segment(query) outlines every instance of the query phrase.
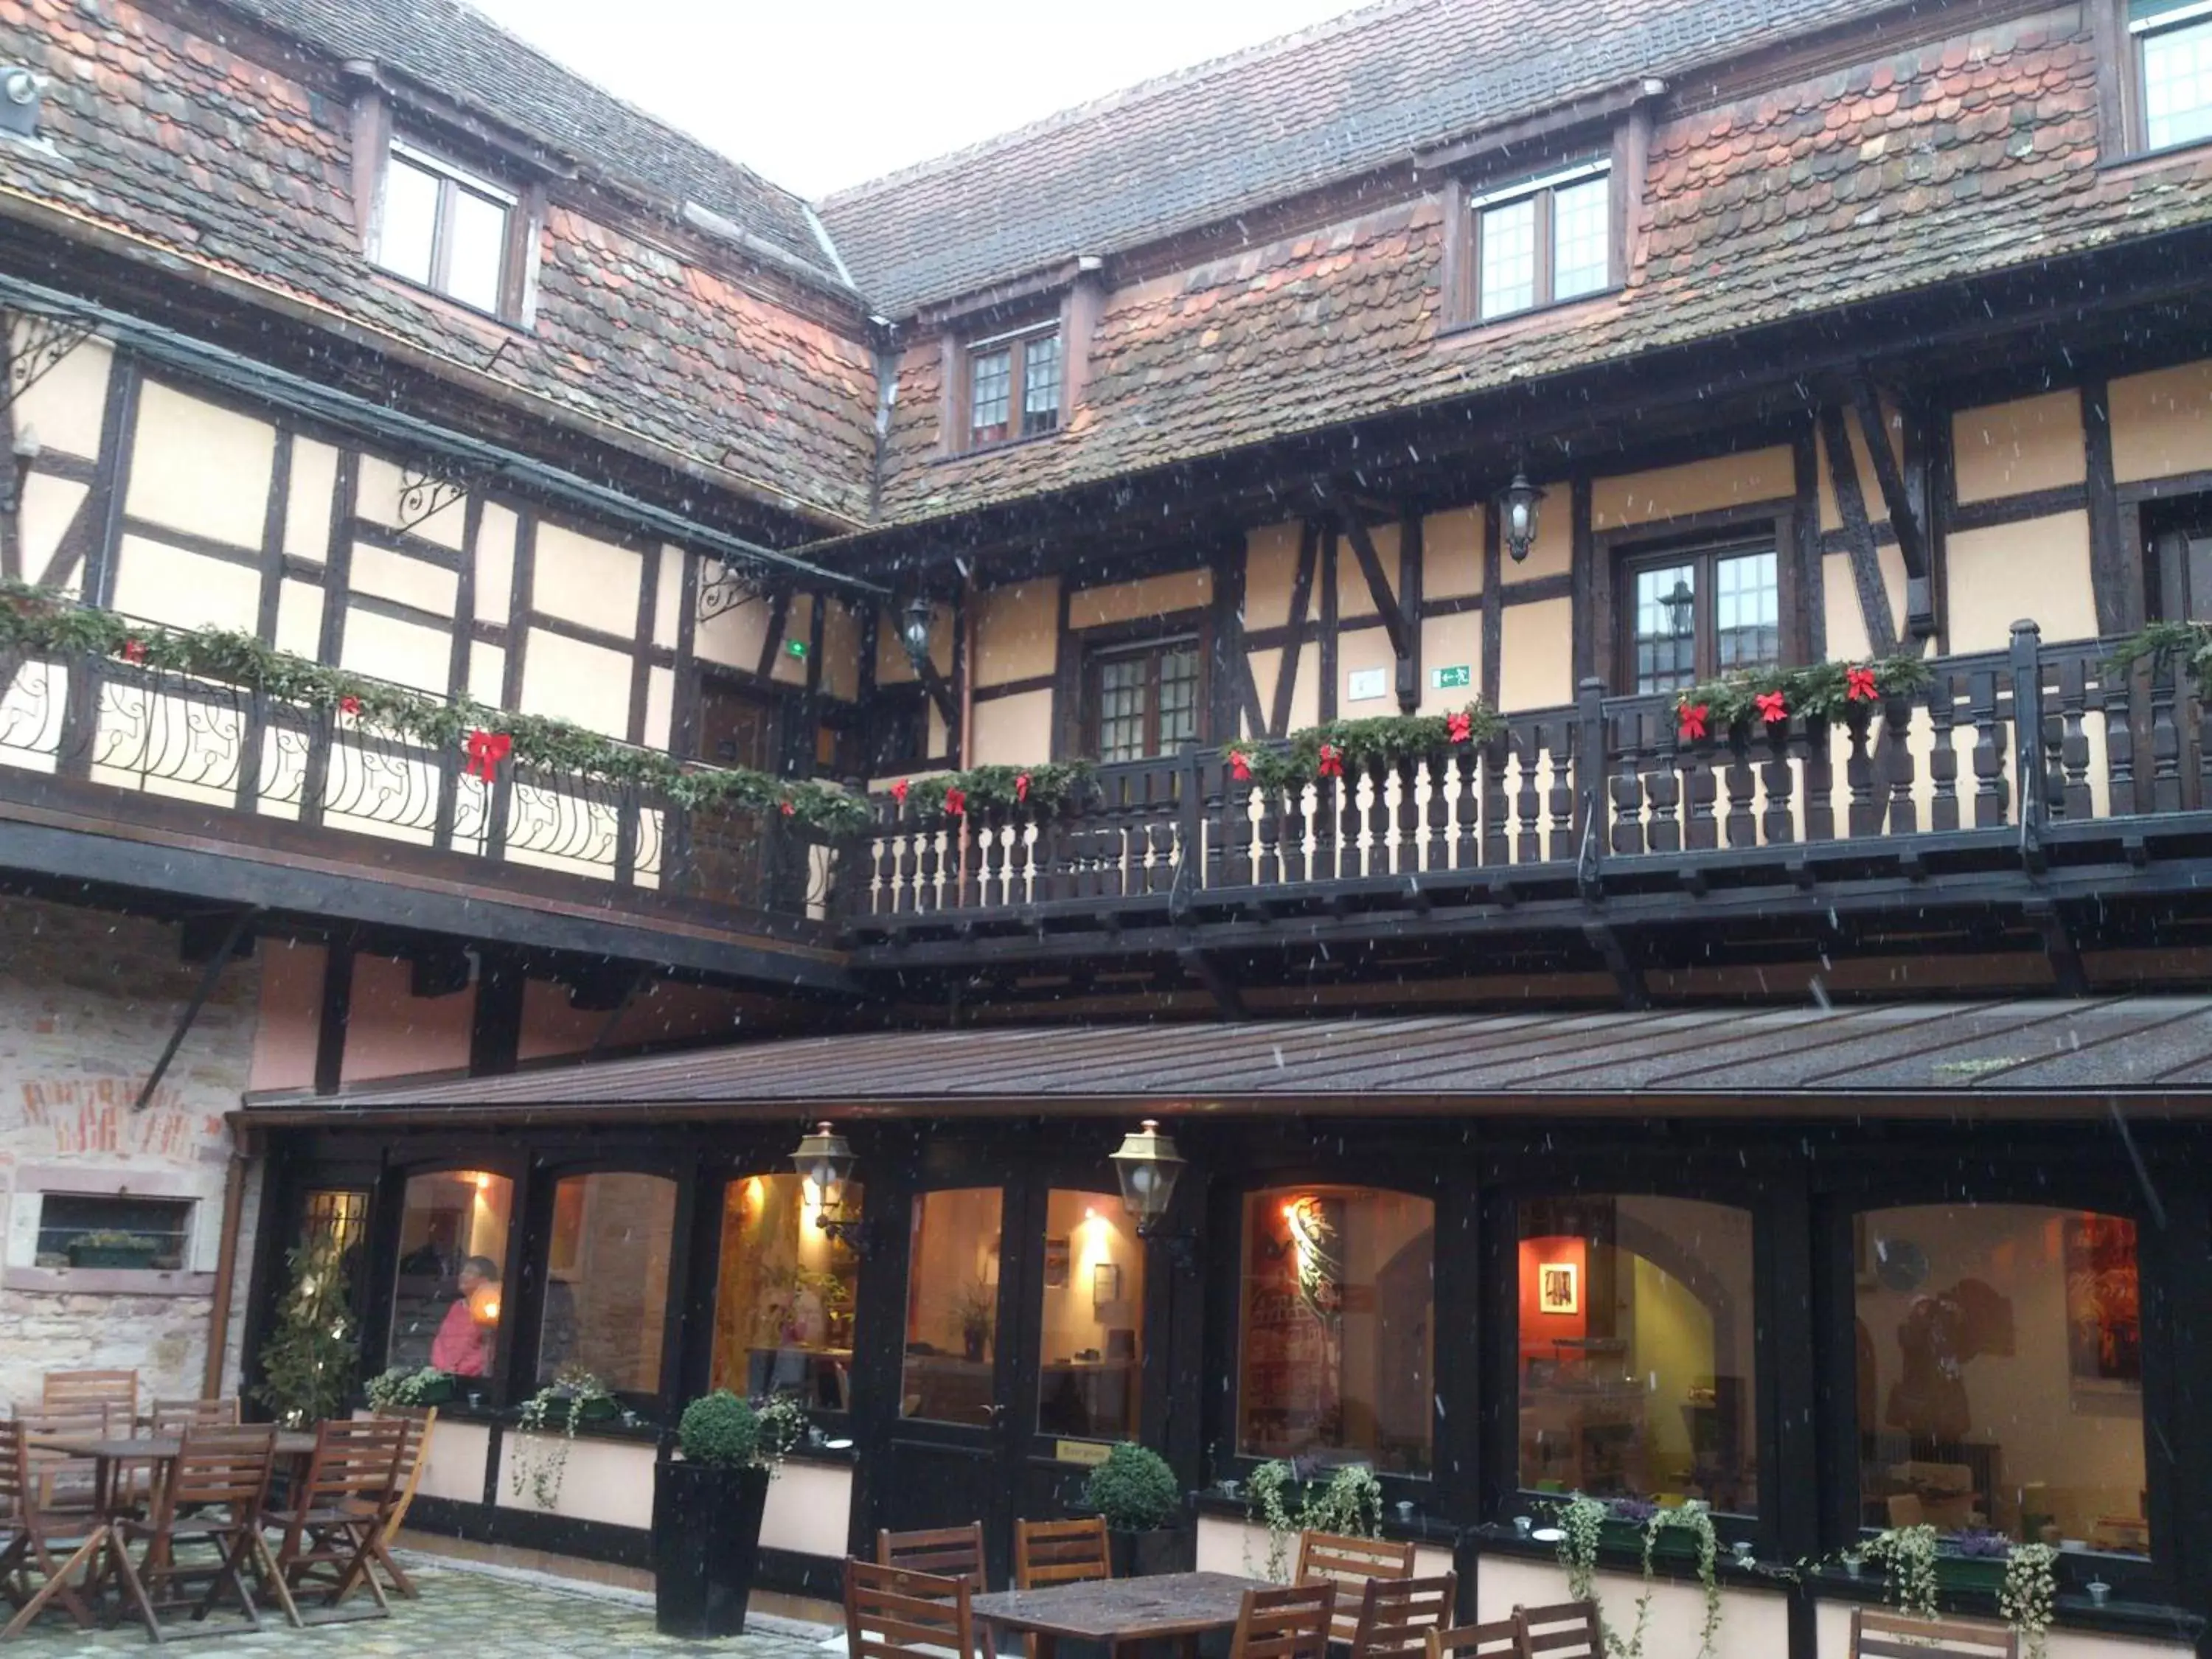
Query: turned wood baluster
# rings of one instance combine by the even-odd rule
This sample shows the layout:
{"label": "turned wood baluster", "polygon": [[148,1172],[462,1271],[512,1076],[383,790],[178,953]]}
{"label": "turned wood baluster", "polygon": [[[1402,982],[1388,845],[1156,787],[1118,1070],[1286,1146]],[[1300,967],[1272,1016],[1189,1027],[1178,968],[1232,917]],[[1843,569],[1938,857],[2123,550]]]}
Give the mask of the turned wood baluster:
{"label": "turned wood baluster", "polygon": [[1421,809],[1417,784],[1417,763],[1410,757],[1399,760],[1395,769],[1398,797],[1395,805],[1396,838],[1394,848],[1395,869],[1398,874],[1410,874],[1421,869]]}
{"label": "turned wood baluster", "polygon": [[1179,847],[1178,828],[1182,804],[1180,789],[1198,787],[1196,772],[1164,766],[1150,774],[1152,800],[1148,832],[1150,861],[1146,877],[1150,892],[1164,894],[1173,887],[1179,859],[1194,861],[1194,877],[1202,874],[1196,862],[1202,855],[1198,846]]}
{"label": "turned wood baluster", "polygon": [[1749,744],[1764,739],[1747,733],[1741,735],[1731,734],[1729,749],[1729,759],[1724,771],[1728,803],[1725,823],[1726,844],[1732,848],[1756,845],[1756,823],[1753,810],[1754,793],[1754,774],[1749,761]]}
{"label": "turned wood baluster", "polygon": [[1646,829],[1644,820],[1644,793],[1641,770],[1649,729],[1649,717],[1637,713],[1614,716],[1612,724],[1614,771],[1607,784],[1612,800],[1611,851],[1618,854],[1638,854],[1647,850]]}
{"label": "turned wood baluster", "polygon": [[[1282,879],[1285,885],[1304,883],[1308,874],[1306,787],[1303,782],[1292,784],[1285,793],[1281,823]],[[1317,875],[1334,872],[1333,856],[1326,844],[1329,819],[1325,785],[1315,786],[1314,826],[1323,839],[1315,846],[1312,867]]]}
{"label": "turned wood baluster", "polygon": [[2002,734],[1997,708],[1997,684],[1995,671],[1983,670],[1973,672],[1969,678],[1968,718],[1976,729],[1972,760],[1977,781],[1974,818],[1975,827],[1992,827],[2007,823],[2008,805]]}
{"label": "turned wood baluster", "polygon": [[902,884],[900,854],[905,840],[900,821],[902,809],[895,799],[877,805],[876,880],[872,907],[877,914],[888,914],[912,908],[903,898],[910,896],[910,875],[905,885]]}
{"label": "turned wood baluster", "polygon": [[1251,784],[1234,781],[1224,764],[1221,788],[1222,814],[1222,836],[1226,850],[1221,879],[1230,886],[1250,885],[1254,878],[1252,852],[1254,827],[1250,810],[1251,799],[1255,791]]}
{"label": "turned wood baluster", "polygon": [[1845,768],[1849,800],[1847,812],[1847,835],[1855,837],[1880,834],[1881,807],[1875,794],[1873,762],[1869,751],[1869,737],[1870,713],[1855,710],[1849,717],[1849,749]]}
{"label": "turned wood baluster", "polygon": [[1256,854],[1255,873],[1255,884],[1263,888],[1276,886],[1283,880],[1280,841],[1281,830],[1279,793],[1273,789],[1252,787],[1259,807],[1255,828]]}
{"label": "turned wood baluster", "polygon": [[2135,732],[2132,695],[2141,671],[2125,669],[2118,673],[2100,672],[2097,695],[2098,707],[2103,718],[2107,768],[2107,807],[2113,817],[2133,816],[2138,809],[2135,763]]}
{"label": "turned wood baluster", "polygon": [[1905,696],[1886,697],[1884,701],[1881,750],[1886,757],[1884,774],[1888,781],[1890,795],[1887,832],[1894,835],[1912,835],[1917,829],[1917,808],[1912,794],[1916,768],[1908,741],[1912,708],[1911,701]]}
{"label": "turned wood baluster", "polygon": [[1543,855],[1540,813],[1540,799],[1537,780],[1544,728],[1534,724],[1515,736],[1515,751],[1519,784],[1516,794],[1516,862],[1541,863]]}
{"label": "turned wood baluster", "polygon": [[1030,884],[1030,840],[1035,823],[1034,816],[1024,814],[1016,817],[1012,826],[1006,860],[1006,903],[1017,906],[1029,902],[1032,896]]}
{"label": "turned wood baluster", "polygon": [[2212,704],[2198,694],[2193,674],[2181,678],[2189,714],[2187,727],[2189,746],[2196,752],[2187,804],[2191,810],[2202,810],[2212,799]]}
{"label": "turned wood baluster", "polygon": [[1576,860],[1581,848],[1575,826],[1579,805],[1576,797],[1572,748],[1577,723],[1571,718],[1563,718],[1550,727],[1551,776],[1547,793],[1550,813],[1549,856],[1554,860]]}
{"label": "turned wood baluster", "polygon": [[999,908],[1006,902],[1005,867],[1006,861],[1005,838],[1008,824],[1018,823],[1012,811],[994,808],[983,814],[978,835],[978,852],[981,866],[981,903],[988,908]]}
{"label": "turned wood baluster", "polygon": [[941,908],[943,895],[939,884],[940,863],[939,842],[948,821],[941,812],[921,836],[921,852],[917,892],[919,908],[924,912],[934,912]]}
{"label": "turned wood baluster", "polygon": [[1485,746],[1480,763],[1480,825],[1481,863],[1487,866],[1511,863],[1511,830],[1508,775],[1513,740],[1508,732],[1501,731]]}
{"label": "turned wood baluster", "polygon": [[1713,850],[1718,847],[1719,822],[1717,815],[1719,773],[1717,749],[1697,746],[1682,751],[1685,797],[1689,814],[1685,836],[1686,851]]}
{"label": "turned wood baluster", "polygon": [[1671,713],[1664,709],[1650,717],[1646,727],[1649,754],[1643,776],[1648,804],[1646,840],[1650,850],[1656,853],[1678,853],[1684,848],[1684,828],[1681,817],[1683,767],[1689,757],[1680,746],[1677,726]]}
{"label": "turned wood baluster", "polygon": [[1451,864],[1455,869],[1475,868],[1480,861],[1480,826],[1479,774],[1483,763],[1481,750],[1473,742],[1455,750],[1452,757],[1454,837]]}
{"label": "turned wood baluster", "polygon": [[949,872],[957,883],[956,903],[965,910],[979,908],[981,902],[983,843],[990,834],[990,815],[981,808],[971,808],[969,813],[956,821],[953,845],[948,853],[953,866]]}
{"label": "turned wood baluster", "polygon": [[1436,871],[1449,867],[1451,854],[1450,816],[1455,763],[1458,750],[1442,750],[1431,755],[1425,764],[1429,793],[1424,808],[1427,831],[1425,867]]}
{"label": "turned wood baluster", "polygon": [[1957,793],[1958,757],[1954,745],[1955,735],[1956,702],[1952,678],[1947,673],[1938,672],[1927,699],[1931,718],[1932,742],[1928,763],[1933,791],[1929,811],[1931,830],[1954,830],[1960,826],[1960,808]]}
{"label": "turned wood baluster", "polygon": [[1765,799],[1760,822],[1763,842],[1769,845],[1790,843],[1797,838],[1792,799],[1798,755],[1803,754],[1810,730],[1794,720],[1769,729],[1767,754],[1759,770]]}
{"label": "turned wood baluster", "polygon": [[[1366,771],[1348,769],[1340,782],[1338,848],[1338,875],[1344,879],[1357,879],[1365,872],[1364,850],[1362,846],[1363,812],[1360,801],[1363,785],[1372,785],[1379,791],[1379,780]],[[1378,863],[1388,856],[1379,843],[1376,849]]]}
{"label": "turned wood baluster", "polygon": [[1806,722],[1802,786],[1804,839],[1808,842],[1831,842],[1835,836],[1834,783],[1832,757],[1832,726],[1824,718]]}
{"label": "turned wood baluster", "polygon": [[2065,819],[2086,821],[2094,816],[2094,796],[2088,781],[2089,752],[2087,727],[2088,664],[2084,658],[2074,655],[2059,665],[2058,690],[2060,736],[2058,748],[2060,777],[2055,795],[2060,813]]}
{"label": "turned wood baluster", "polygon": [[2177,659],[2154,663],[2150,684],[2152,781],[2150,810],[2157,814],[2179,811],[2182,802],[2180,782],[2180,735],[2175,719],[2176,689],[2184,669]]}

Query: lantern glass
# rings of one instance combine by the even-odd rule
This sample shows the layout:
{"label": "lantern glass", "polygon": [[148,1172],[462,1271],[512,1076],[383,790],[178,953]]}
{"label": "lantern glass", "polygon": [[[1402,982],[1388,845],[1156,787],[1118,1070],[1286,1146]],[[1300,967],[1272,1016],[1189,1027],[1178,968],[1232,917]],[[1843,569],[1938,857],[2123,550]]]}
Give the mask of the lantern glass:
{"label": "lantern glass", "polygon": [[795,1171],[815,1189],[820,1206],[825,1209],[834,1208],[841,1200],[842,1189],[857,1160],[846,1139],[827,1121],[818,1123],[812,1133],[802,1139],[791,1160]]}
{"label": "lantern glass", "polygon": [[931,641],[931,609],[927,600],[918,596],[908,605],[904,614],[902,629],[902,641],[908,653],[918,664],[928,657]]}
{"label": "lantern glass", "polygon": [[1693,633],[1695,595],[1686,582],[1678,579],[1674,587],[1662,602],[1668,610],[1674,635],[1678,638],[1687,638]]}
{"label": "lantern glass", "polygon": [[1161,1133],[1157,1121],[1146,1120],[1139,1130],[1126,1136],[1121,1146],[1111,1155],[1126,1206],[1137,1221],[1139,1232],[1146,1234],[1166,1214],[1185,1163],[1171,1137]]}
{"label": "lantern glass", "polygon": [[1504,529],[1507,551],[1516,562],[1526,560],[1536,537],[1539,505],[1545,493],[1529,483],[1524,473],[1517,470],[1504,496]]}

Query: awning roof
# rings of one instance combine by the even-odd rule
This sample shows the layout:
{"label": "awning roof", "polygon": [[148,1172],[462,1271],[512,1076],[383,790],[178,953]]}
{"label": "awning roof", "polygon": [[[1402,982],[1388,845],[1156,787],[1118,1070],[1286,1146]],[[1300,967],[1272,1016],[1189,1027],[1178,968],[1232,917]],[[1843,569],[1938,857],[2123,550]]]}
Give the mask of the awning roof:
{"label": "awning roof", "polygon": [[2212,997],[2150,996],[2095,1000],[1583,1012],[1549,1012],[1197,1024],[1033,1026],[828,1035],[478,1078],[385,1082],[326,1097],[294,1092],[250,1097],[242,1121],[264,1124],[634,1117],[1133,1114],[1590,1112],[1840,1113],[2103,1113],[2112,1099],[2178,1113],[2212,1108]]}

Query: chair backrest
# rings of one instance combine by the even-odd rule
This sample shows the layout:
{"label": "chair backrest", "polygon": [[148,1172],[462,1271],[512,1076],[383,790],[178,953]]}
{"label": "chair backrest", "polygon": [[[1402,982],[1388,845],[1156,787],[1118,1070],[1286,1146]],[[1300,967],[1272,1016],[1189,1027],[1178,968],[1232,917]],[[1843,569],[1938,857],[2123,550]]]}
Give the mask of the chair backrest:
{"label": "chair backrest", "polygon": [[15,1420],[26,1442],[23,1458],[34,1489],[34,1505],[40,1509],[75,1510],[89,1507],[97,1493],[98,1464],[93,1458],[27,1443],[33,1437],[50,1437],[74,1440],[101,1440],[110,1436],[109,1412],[106,1407],[96,1405],[64,1412],[19,1413]]}
{"label": "chair backrest", "polygon": [[1103,1516],[1077,1519],[1017,1522],[1015,1536],[1015,1582],[1017,1589],[1028,1589],[1066,1583],[1110,1578],[1113,1575],[1108,1533]]}
{"label": "chair backrest", "polygon": [[2018,1634],[2006,1626],[1963,1620],[1929,1620],[1867,1607],[1854,1607],[1849,1651],[1851,1659],[2020,1659]]}
{"label": "chair backrest", "polygon": [[958,1659],[969,1659],[975,1650],[970,1583],[963,1577],[931,1574],[854,1559],[846,1562],[844,1595],[848,1659],[945,1659],[948,1651]]}
{"label": "chair backrest", "polygon": [[396,1539],[416,1492],[426,1464],[428,1449],[438,1416],[437,1407],[398,1407],[380,1408],[374,1414],[380,1420],[400,1421],[406,1428],[398,1468],[399,1491],[386,1521],[385,1536],[387,1545]]}
{"label": "chair backrest", "polygon": [[42,1407],[48,1412],[72,1412],[94,1406],[117,1408],[124,1420],[114,1425],[119,1432],[134,1426],[137,1408],[138,1376],[135,1370],[87,1370],[46,1372],[43,1378]]}
{"label": "chair backrest", "polygon": [[236,1397],[185,1400],[155,1400],[149,1408],[149,1419],[154,1436],[164,1437],[180,1436],[187,1428],[234,1426],[240,1423],[240,1402]]}
{"label": "chair backrest", "polygon": [[16,1419],[0,1419],[0,1522],[11,1521],[23,1516],[29,1507],[31,1480],[24,1425]]}
{"label": "chair backrest", "polygon": [[258,1516],[263,1506],[274,1464],[276,1429],[271,1425],[190,1426],[182,1432],[178,1454],[157,1490],[157,1524],[166,1523],[185,1507],[201,1511],[217,1507],[227,1510],[234,1519],[246,1521]]}
{"label": "chair backrest", "polygon": [[1337,1595],[1336,1583],[1326,1580],[1314,1583],[1245,1591],[1231,1646],[1231,1659],[1327,1659]]}
{"label": "chair backrest", "polygon": [[1605,1659],[1606,1649],[1596,1603],[1589,1600],[1534,1608],[1516,1607],[1515,1616],[1521,1632],[1524,1652],[1531,1659]]}
{"label": "chair backrest", "polygon": [[381,1516],[384,1506],[396,1498],[400,1481],[401,1456],[412,1425],[398,1419],[326,1419],[318,1425],[316,1443],[298,1504],[305,1510],[374,1504]]}
{"label": "chair backrest", "polygon": [[1332,1582],[1342,1589],[1335,1615],[1335,1640],[1349,1644],[1356,1630],[1359,1598],[1367,1582],[1376,1578],[1403,1580],[1413,1576],[1416,1547],[1411,1543],[1309,1531],[1301,1534],[1294,1583],[1304,1586]]}
{"label": "chair backrest", "polygon": [[1443,1630],[1431,1629],[1425,1633],[1426,1659],[1529,1659],[1518,1619],[1509,1618],[1480,1624]]}
{"label": "chair backrest", "polygon": [[1449,1626],[1455,1608],[1456,1574],[1449,1572],[1438,1576],[1409,1578],[1372,1578],[1366,1581],[1358,1605],[1352,1642],[1352,1659],[1386,1659],[1389,1656],[1425,1655],[1428,1635]]}
{"label": "chair backrest", "polygon": [[898,1533],[884,1530],[878,1532],[877,1565],[928,1575],[960,1577],[977,1591],[986,1589],[983,1528],[980,1522],[959,1527]]}

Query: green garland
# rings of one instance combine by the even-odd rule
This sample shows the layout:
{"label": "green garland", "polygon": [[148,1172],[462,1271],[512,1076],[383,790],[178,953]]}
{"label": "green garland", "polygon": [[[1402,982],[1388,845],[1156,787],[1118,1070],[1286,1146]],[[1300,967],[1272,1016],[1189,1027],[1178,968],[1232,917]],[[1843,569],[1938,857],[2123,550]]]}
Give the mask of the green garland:
{"label": "green garland", "polygon": [[1437,715],[1395,715],[1330,721],[1293,732],[1284,745],[1277,747],[1245,740],[1224,745],[1220,753],[1234,780],[1239,769],[1254,787],[1276,793],[1325,776],[1325,762],[1333,763],[1348,775],[1417,760],[1458,747],[1480,748],[1504,729],[1502,718],[1480,702],[1471,702],[1460,709]]}
{"label": "green garland", "polygon": [[2195,684],[2200,697],[2212,698],[2212,623],[2192,621],[2154,621],[2116,645],[2108,661],[2112,671],[2123,674],[2146,659],[2159,666],[2173,659],[2181,661]]}
{"label": "green garland", "polygon": [[945,813],[955,817],[985,810],[1049,815],[1071,799],[1094,770],[1090,762],[1078,762],[1020,766],[993,764],[934,775],[892,786],[890,794],[920,817]]}
{"label": "green garland", "polygon": [[[1789,718],[1833,720],[1860,712],[1870,713],[1881,700],[1926,686],[1933,678],[1926,663],[1917,657],[1897,655],[1855,662],[1832,661],[1792,668],[1774,666],[1735,671],[1677,693],[1675,707],[1680,734],[1685,741],[1731,734],[1744,727],[1760,731],[1771,724],[1786,728]],[[1782,719],[1770,722],[1768,709],[1778,709]],[[1779,694],[1781,703],[1762,702]]]}
{"label": "green garland", "polygon": [[433,750],[457,750],[477,731],[508,738],[507,761],[524,769],[567,772],[610,783],[654,790],[684,808],[732,808],[779,811],[830,834],[866,829],[870,817],[865,800],[830,783],[781,779],[750,769],[700,769],[658,751],[622,744],[564,720],[491,708],[465,697],[451,701],[283,652],[240,631],[211,628],[185,629],[141,622],[16,580],[0,580],[0,647],[43,654],[100,656],[246,687],[276,702],[337,716],[352,726],[396,734]]}

